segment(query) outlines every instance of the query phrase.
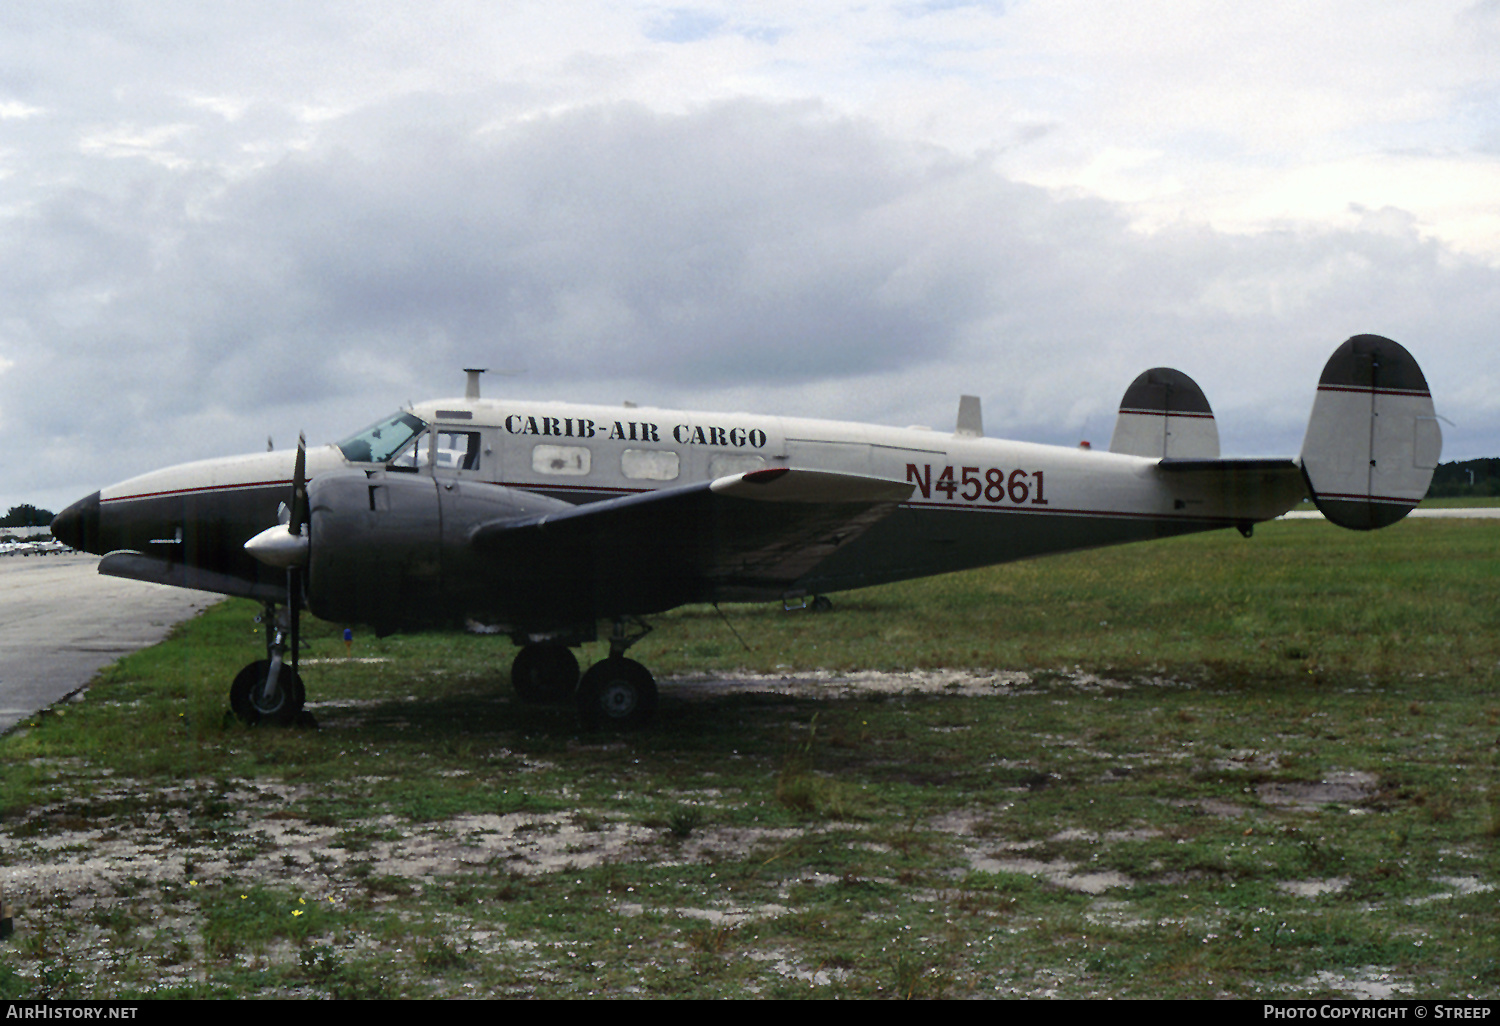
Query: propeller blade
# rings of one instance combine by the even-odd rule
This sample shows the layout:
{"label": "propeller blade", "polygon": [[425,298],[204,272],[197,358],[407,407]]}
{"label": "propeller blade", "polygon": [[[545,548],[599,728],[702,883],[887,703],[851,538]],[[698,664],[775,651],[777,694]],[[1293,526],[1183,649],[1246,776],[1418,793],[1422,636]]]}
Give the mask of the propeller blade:
{"label": "propeller blade", "polygon": [[303,578],[302,567],[306,565],[310,543],[307,530],[310,514],[306,478],[306,450],[305,433],[299,433],[293,476],[293,492],[288,531],[299,547],[298,558],[287,567],[287,606],[289,617],[289,647],[294,680],[297,676],[300,650],[300,614],[303,601]]}
{"label": "propeller blade", "polygon": [[301,535],[308,522],[309,514],[305,469],[306,459],[305,435],[299,433],[293,479],[293,490],[288,531],[295,535]]}

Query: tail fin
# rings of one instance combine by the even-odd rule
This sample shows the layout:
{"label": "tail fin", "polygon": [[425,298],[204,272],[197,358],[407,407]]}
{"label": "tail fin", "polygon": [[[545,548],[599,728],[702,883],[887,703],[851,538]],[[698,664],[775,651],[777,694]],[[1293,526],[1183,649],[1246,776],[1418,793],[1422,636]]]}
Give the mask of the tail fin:
{"label": "tail fin", "polygon": [[1416,361],[1400,344],[1378,335],[1354,335],[1335,351],[1322,372],[1300,459],[1314,501],[1327,519],[1347,528],[1367,530],[1386,526],[1403,518],[1425,495],[1441,452],[1441,435],[1427,383]]}
{"label": "tail fin", "polygon": [[1171,368],[1153,368],[1139,375],[1127,389],[1122,399],[1110,447],[1111,452],[1158,458],[1217,458],[1220,452],[1218,434],[1212,411],[1202,390],[1187,374]]}

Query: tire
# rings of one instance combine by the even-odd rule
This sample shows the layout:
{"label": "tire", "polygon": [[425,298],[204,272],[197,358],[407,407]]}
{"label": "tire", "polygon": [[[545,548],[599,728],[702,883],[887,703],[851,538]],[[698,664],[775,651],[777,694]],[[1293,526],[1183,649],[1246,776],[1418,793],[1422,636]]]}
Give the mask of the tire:
{"label": "tire", "polygon": [[299,674],[295,673],[289,665],[283,665],[279,685],[279,700],[274,707],[265,707],[253,698],[260,690],[270,670],[270,660],[260,660],[246,666],[234,679],[230,692],[230,704],[235,716],[248,725],[289,726],[297,722],[305,701],[305,690]]}
{"label": "tire", "polygon": [[612,656],[596,664],[584,675],[577,690],[576,701],[580,722],[585,730],[610,729],[636,729],[651,721],[657,709],[658,692],[655,680],[646,668],[633,660]]}
{"label": "tire", "polygon": [[523,646],[511,665],[511,681],[518,697],[524,702],[531,704],[550,704],[568,701],[576,691],[580,677],[578,660],[566,646],[537,644]]}

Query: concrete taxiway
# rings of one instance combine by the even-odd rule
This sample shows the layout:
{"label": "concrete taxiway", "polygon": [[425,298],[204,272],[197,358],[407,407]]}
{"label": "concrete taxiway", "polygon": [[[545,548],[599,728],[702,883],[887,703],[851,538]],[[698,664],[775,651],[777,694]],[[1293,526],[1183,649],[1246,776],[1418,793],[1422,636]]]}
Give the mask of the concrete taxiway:
{"label": "concrete taxiway", "polygon": [[[1487,506],[1483,507],[1419,508],[1411,511],[1407,516],[1418,518],[1466,519],[1500,519],[1500,506]],[[1315,510],[1294,510],[1283,515],[1280,519],[1323,519],[1323,514]]]}
{"label": "concrete taxiway", "polygon": [[126,654],[161,640],[172,627],[221,598],[216,595],[100,576],[96,571],[100,557],[78,554],[0,557],[0,733],[6,732],[22,719],[64,698],[86,685],[98,670]]}

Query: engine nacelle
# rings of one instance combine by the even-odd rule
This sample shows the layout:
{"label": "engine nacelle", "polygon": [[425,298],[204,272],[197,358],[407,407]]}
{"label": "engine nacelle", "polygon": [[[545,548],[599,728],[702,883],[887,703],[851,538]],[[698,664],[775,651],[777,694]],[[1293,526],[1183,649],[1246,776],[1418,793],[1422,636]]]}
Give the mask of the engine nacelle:
{"label": "engine nacelle", "polygon": [[[310,535],[306,596],[310,611],[324,620],[370,624],[380,632],[459,624],[475,612],[473,578],[480,568],[467,539],[478,524],[527,517],[572,506],[566,502],[498,485],[424,473],[382,470],[337,472],[318,476],[309,483]],[[502,584],[489,576],[492,589]]]}

